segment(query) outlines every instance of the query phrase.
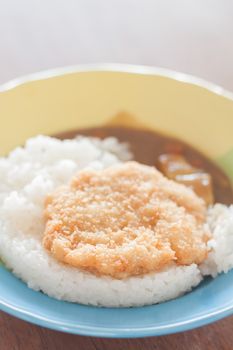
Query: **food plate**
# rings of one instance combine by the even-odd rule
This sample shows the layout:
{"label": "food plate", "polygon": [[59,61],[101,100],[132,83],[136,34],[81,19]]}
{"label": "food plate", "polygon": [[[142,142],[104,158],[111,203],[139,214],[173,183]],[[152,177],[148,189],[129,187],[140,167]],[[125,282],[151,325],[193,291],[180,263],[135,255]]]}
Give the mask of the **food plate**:
{"label": "food plate", "polygon": [[[183,74],[155,68],[119,65],[104,65],[100,66],[74,67],[40,73],[5,84],[0,89],[0,106],[1,124],[0,135],[2,156],[15,147],[24,143],[27,138],[39,134],[56,134],[64,131],[104,125],[114,118],[119,113],[124,112],[125,118],[120,122],[130,126],[144,126],[179,138],[193,145],[219,164],[233,181],[233,143],[232,139],[233,121],[233,101],[232,94],[212,84]],[[202,282],[194,291],[179,298],[159,305],[131,308],[109,309],[92,307],[55,300],[41,293],[32,290],[14,276],[2,265],[0,269],[0,309],[13,315],[33,323],[50,328],[76,334],[105,337],[138,337],[160,335],[183,331],[204,325],[222,318],[233,313],[233,271],[219,276],[214,280],[209,278]]]}

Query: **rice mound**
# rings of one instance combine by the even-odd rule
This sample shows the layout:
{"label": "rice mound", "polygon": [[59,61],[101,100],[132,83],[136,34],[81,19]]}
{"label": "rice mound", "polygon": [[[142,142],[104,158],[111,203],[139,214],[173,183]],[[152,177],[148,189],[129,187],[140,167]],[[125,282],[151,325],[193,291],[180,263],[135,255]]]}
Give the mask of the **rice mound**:
{"label": "rice mound", "polygon": [[200,266],[201,271],[203,275],[210,275],[215,278],[218,274],[223,272],[226,273],[233,268],[233,205],[227,207],[221,204],[216,204],[213,208],[209,209],[208,222],[210,228],[212,233],[212,239],[209,240],[207,244],[208,245],[209,253],[207,258]]}
{"label": "rice mound", "polygon": [[187,266],[180,266],[174,265],[159,272],[118,280],[108,277],[100,277],[60,263],[53,258],[42,246],[42,238],[45,224],[43,214],[45,196],[59,186],[68,182],[71,177],[81,169],[87,168],[94,169],[101,169],[132,158],[125,144],[121,144],[114,138],[108,138],[102,141],[83,137],[71,140],[60,141],[54,138],[43,136],[39,136],[28,140],[24,148],[17,148],[6,158],[0,158],[0,257],[9,268],[31,288],[42,291],[52,297],[69,301],[101,306],[116,307],[138,306],[157,303],[177,297],[190,290],[199,283],[206,274],[214,276],[221,271],[227,272],[233,265],[233,205],[229,208],[222,205],[216,205],[209,210],[209,224],[213,233],[213,237],[208,243],[210,252],[206,261],[200,267],[195,264]]}

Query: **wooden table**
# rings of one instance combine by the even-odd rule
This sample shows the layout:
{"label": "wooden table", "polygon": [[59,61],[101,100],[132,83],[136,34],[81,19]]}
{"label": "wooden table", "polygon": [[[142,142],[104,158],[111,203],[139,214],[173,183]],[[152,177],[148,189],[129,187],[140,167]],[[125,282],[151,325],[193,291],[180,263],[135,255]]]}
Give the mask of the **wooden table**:
{"label": "wooden table", "polygon": [[13,317],[0,312],[0,349],[3,350],[145,350],[233,350],[233,317],[228,318],[198,329],[182,333],[166,336],[135,339],[110,339],[96,338],[77,336],[50,330],[26,323]]}
{"label": "wooden table", "polygon": [[[219,84],[228,89],[233,90],[233,22],[232,18],[233,4],[232,0],[197,0],[193,1],[181,0],[166,1],[162,0],[42,0],[0,0],[0,84],[18,76],[45,69],[69,65],[102,62],[114,62],[160,66],[196,75]],[[16,319],[0,312],[0,350],[70,350],[74,349],[91,350],[139,349],[180,350],[233,350],[233,317],[221,321],[197,330],[169,336],[134,340],[117,340],[80,337],[47,330]]]}

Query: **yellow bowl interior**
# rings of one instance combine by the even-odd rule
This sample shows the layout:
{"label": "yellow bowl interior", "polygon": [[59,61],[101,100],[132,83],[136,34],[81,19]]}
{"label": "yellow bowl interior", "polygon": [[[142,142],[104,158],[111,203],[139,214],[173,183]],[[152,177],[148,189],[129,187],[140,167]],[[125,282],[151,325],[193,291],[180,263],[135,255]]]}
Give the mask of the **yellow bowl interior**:
{"label": "yellow bowl interior", "polygon": [[41,79],[25,81],[10,89],[0,92],[0,112],[1,124],[0,133],[1,147],[0,151],[2,156],[18,145],[22,145],[27,138],[39,134],[53,134],[63,131],[100,125],[104,124],[121,112],[126,112],[126,123],[130,125],[142,125],[177,137],[191,144],[219,163],[233,180],[233,100],[195,84],[182,82],[164,75],[104,70],[94,70],[90,71],[77,71]]}

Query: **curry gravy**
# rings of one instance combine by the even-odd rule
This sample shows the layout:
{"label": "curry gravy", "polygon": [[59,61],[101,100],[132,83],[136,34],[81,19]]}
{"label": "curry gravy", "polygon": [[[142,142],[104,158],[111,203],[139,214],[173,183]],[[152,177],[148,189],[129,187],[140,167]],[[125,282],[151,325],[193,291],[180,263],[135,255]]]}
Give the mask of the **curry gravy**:
{"label": "curry gravy", "polygon": [[159,167],[159,156],[162,154],[176,154],[181,155],[194,167],[202,170],[211,175],[213,183],[214,201],[228,205],[233,203],[233,192],[230,181],[221,169],[213,162],[193,147],[186,143],[178,139],[152,131],[126,127],[114,126],[105,126],[103,127],[89,128],[65,132],[55,135],[57,137],[61,139],[73,138],[78,135],[82,135],[103,138],[114,136],[121,142],[127,142],[130,146],[130,148],[134,155],[135,160],[141,163],[153,166]]}

